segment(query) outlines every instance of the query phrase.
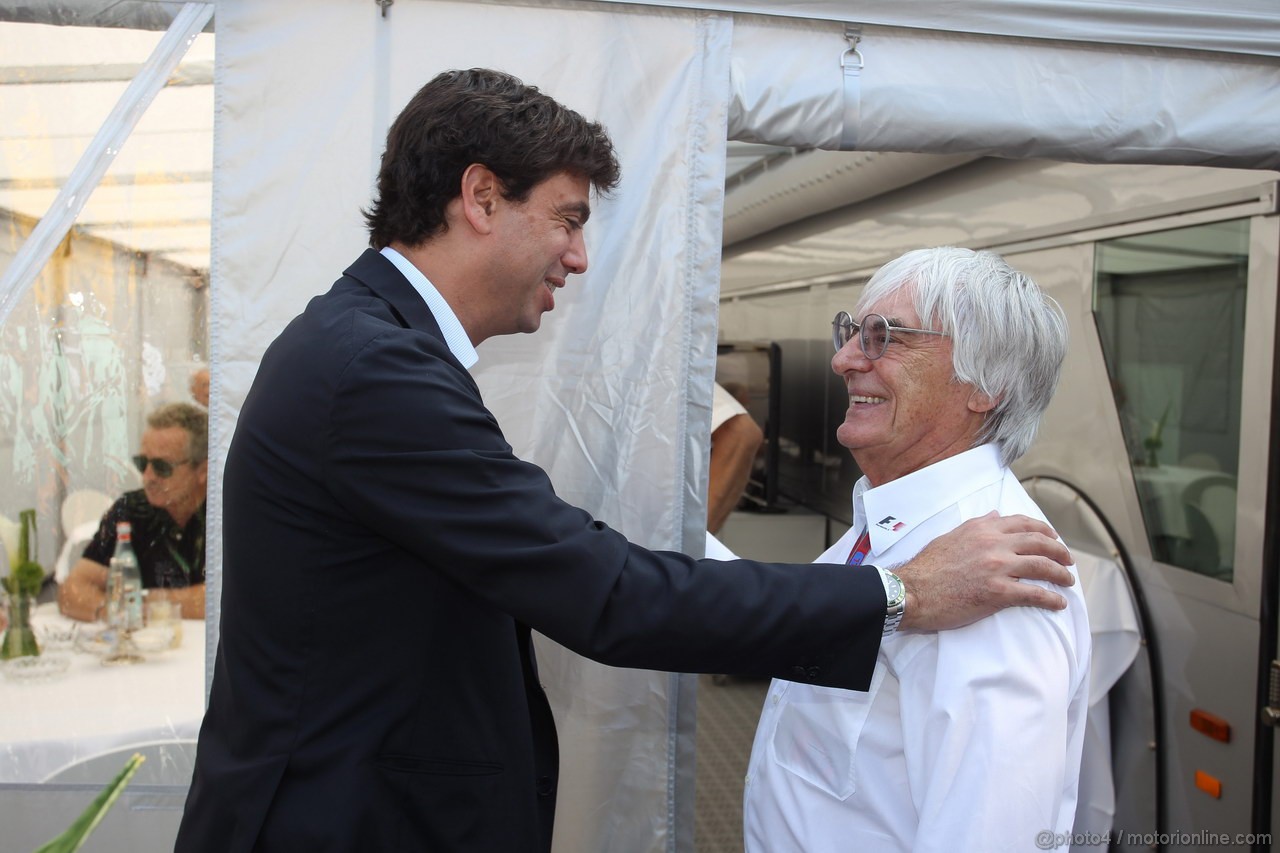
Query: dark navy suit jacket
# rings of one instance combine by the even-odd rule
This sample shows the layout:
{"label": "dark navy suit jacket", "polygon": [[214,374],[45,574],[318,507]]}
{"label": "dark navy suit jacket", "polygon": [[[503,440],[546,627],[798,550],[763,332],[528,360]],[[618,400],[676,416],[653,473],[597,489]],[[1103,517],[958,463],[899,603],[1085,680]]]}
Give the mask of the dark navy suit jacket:
{"label": "dark navy suit jacket", "polygon": [[370,249],[269,346],[241,412],[225,466],[221,627],[210,702],[200,735],[196,768],[177,842],[178,851],[476,851],[544,853],[550,849],[558,763],[554,724],[534,667],[529,628],[606,665],[674,671],[742,673],[865,689],[874,665],[886,601],[876,573],[847,567],[696,561],[679,554],[645,550],[556,496],[544,471],[515,457],[468,372],[453,357],[424,301],[388,260]]}

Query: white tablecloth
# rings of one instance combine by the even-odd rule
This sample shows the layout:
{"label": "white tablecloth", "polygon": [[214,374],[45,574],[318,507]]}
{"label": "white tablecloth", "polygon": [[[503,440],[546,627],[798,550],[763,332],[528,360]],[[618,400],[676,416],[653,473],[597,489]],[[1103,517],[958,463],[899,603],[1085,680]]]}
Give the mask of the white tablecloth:
{"label": "white tablecloth", "polygon": [[[70,669],[51,680],[31,683],[17,682],[0,675],[0,783],[40,783],[70,765],[113,750],[161,741],[195,740],[204,711],[205,622],[184,619],[182,646],[150,656],[146,662],[127,666],[104,667],[100,656],[72,649],[45,653],[71,656]],[[41,604],[32,618],[37,631],[46,624],[72,624],[57,613],[56,604]]]}
{"label": "white tablecloth", "polygon": [[1192,534],[1187,521],[1185,507],[1187,489],[1200,480],[1221,475],[1200,468],[1167,465],[1156,467],[1135,467],[1133,471],[1140,495],[1148,507],[1156,513],[1157,517],[1148,519],[1147,524],[1158,527],[1152,532],[1183,539],[1190,538]]}

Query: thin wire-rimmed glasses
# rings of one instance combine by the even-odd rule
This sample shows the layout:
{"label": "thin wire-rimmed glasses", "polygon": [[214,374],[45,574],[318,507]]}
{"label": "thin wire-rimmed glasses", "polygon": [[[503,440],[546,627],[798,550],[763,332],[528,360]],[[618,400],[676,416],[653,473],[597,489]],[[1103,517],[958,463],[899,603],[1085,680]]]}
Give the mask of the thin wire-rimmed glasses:
{"label": "thin wire-rimmed glasses", "polygon": [[854,321],[846,311],[839,311],[835,316],[832,323],[832,341],[835,349],[838,353],[852,338],[855,332],[859,334],[860,345],[865,356],[871,361],[882,357],[895,333],[913,333],[947,337],[946,333],[938,331],[902,327],[891,324],[884,316],[876,313],[869,313],[859,322]]}

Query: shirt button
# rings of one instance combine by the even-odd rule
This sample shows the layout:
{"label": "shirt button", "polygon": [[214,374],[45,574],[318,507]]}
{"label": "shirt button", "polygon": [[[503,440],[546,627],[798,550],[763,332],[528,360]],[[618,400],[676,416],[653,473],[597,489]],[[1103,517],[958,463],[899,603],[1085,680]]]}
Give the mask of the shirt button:
{"label": "shirt button", "polygon": [[779,703],[781,698],[781,694],[773,694],[771,698],[772,703],[775,705]]}
{"label": "shirt button", "polygon": [[744,785],[749,785],[751,781],[751,778],[750,774],[748,774],[744,776]]}

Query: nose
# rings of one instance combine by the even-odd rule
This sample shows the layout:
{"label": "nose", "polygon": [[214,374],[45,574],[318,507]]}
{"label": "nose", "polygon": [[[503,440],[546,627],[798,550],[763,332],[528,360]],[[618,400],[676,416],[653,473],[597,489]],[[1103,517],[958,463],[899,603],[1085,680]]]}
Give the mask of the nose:
{"label": "nose", "polygon": [[838,375],[843,376],[852,371],[865,372],[871,368],[872,361],[867,358],[861,347],[859,336],[855,334],[833,357],[831,363],[833,372]]}
{"label": "nose", "polygon": [[573,230],[569,246],[561,259],[566,269],[570,273],[583,274],[588,266],[588,259],[584,233],[582,229]]}

